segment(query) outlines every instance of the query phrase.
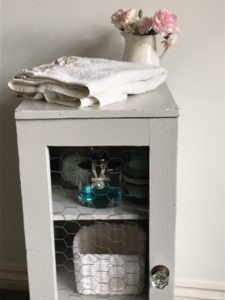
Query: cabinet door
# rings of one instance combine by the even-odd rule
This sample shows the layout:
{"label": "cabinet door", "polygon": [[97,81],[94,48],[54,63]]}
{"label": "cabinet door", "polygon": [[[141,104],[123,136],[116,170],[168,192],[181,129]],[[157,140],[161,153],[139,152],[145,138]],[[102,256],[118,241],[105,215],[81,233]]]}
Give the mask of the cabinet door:
{"label": "cabinet door", "polygon": [[[74,299],[78,300],[95,299],[111,299],[115,300],[126,299],[149,299],[153,300],[162,299],[173,299],[174,240],[175,208],[175,170],[176,148],[176,119],[120,119],[72,120],[47,120],[17,121],[18,144],[19,152],[21,185],[23,204],[24,220],[28,267],[30,294],[31,300]],[[56,271],[56,262],[54,234],[54,223],[57,219],[54,209],[52,189],[51,185],[49,147],[81,147],[102,146],[121,146],[150,147],[150,190],[149,194],[150,212],[147,218],[149,225],[149,244],[150,256],[147,265],[150,275],[149,290],[143,294],[130,296],[120,295],[104,296],[82,295],[75,292],[60,291],[59,282],[57,283],[58,275]],[[162,289],[154,288],[151,273],[154,266],[165,265],[170,271],[168,287]],[[134,218],[134,214],[123,214],[123,219]],[[70,217],[74,221],[74,216]]]}

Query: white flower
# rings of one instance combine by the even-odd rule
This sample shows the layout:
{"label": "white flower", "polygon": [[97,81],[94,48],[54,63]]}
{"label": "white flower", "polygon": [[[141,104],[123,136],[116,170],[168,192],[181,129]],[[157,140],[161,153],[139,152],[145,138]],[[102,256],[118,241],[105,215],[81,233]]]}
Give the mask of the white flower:
{"label": "white flower", "polygon": [[120,29],[124,29],[127,27],[129,27],[129,25],[135,23],[137,19],[137,13],[136,9],[132,9],[126,10],[120,9],[114,13],[111,17],[111,21],[116,27]]}
{"label": "white flower", "polygon": [[180,33],[180,29],[178,27],[170,34],[169,34],[168,38],[164,41],[164,45],[166,48],[170,47],[170,46],[175,44],[178,40],[178,38]]}

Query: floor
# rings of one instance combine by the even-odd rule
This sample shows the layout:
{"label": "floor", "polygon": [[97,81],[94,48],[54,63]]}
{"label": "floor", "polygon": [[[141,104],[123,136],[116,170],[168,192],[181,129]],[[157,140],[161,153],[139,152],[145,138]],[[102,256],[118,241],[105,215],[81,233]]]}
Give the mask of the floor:
{"label": "floor", "polygon": [[29,293],[26,291],[18,291],[4,290],[0,290],[0,299],[3,300],[29,300]]}

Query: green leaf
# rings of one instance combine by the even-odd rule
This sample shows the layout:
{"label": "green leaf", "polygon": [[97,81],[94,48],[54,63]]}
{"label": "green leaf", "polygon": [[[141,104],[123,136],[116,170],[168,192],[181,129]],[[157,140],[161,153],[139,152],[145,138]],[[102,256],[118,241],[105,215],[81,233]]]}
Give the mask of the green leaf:
{"label": "green leaf", "polygon": [[138,13],[139,18],[141,18],[143,15],[143,11],[140,9]]}

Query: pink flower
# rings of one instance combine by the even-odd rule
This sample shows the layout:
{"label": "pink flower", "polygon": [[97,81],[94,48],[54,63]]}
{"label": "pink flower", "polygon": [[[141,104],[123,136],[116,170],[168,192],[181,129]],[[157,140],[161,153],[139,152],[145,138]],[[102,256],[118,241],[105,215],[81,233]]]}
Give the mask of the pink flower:
{"label": "pink flower", "polygon": [[175,31],[177,24],[177,16],[172,12],[167,9],[162,9],[158,11],[157,11],[153,17],[153,28],[155,32],[165,36]]}
{"label": "pink flower", "polygon": [[137,25],[138,31],[141,35],[145,35],[143,34],[147,33],[147,31],[151,29],[152,25],[152,18],[150,17],[144,17],[140,18],[137,22]]}
{"label": "pink flower", "polygon": [[121,29],[123,29],[127,26],[135,22],[137,18],[137,13],[136,9],[132,9],[126,10],[120,9],[114,13],[111,17],[111,22],[117,27]]}

